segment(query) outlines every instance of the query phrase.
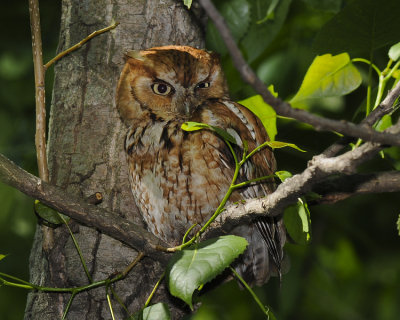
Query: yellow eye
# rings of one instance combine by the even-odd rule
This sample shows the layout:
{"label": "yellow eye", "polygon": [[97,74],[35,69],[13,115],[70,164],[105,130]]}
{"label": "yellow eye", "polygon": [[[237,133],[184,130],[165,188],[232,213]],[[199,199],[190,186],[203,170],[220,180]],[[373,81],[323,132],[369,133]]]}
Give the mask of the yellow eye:
{"label": "yellow eye", "polygon": [[172,88],[171,86],[165,83],[155,83],[151,85],[153,92],[159,95],[167,95],[171,92]]}
{"label": "yellow eye", "polygon": [[198,83],[196,87],[199,88],[209,88],[210,86],[210,82],[201,82],[199,83]]}

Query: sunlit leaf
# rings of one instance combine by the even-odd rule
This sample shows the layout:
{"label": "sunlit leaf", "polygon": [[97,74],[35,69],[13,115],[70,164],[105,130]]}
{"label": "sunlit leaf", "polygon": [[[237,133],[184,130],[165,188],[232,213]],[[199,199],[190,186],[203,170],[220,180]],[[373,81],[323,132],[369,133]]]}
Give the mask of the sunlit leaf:
{"label": "sunlit leaf", "polygon": [[189,10],[192,4],[192,0],[185,0],[183,1],[185,6],[186,6]]}
{"label": "sunlit leaf", "polygon": [[[276,113],[274,109],[268,104],[264,102],[263,98],[259,95],[256,95],[240,101],[238,102],[243,105],[254,113],[261,121],[271,141],[274,140],[277,133],[276,120]],[[273,90],[272,86],[268,89],[276,96],[277,96]]]}
{"label": "sunlit leaf", "polygon": [[267,145],[274,149],[288,147],[290,147],[302,152],[306,152],[306,151],[300,148],[296,145],[292,143],[283,142],[279,141],[271,141],[267,142]]}
{"label": "sunlit leaf", "polygon": [[292,177],[292,174],[288,171],[276,171],[275,174],[281,181],[282,182],[283,182],[288,178]]}
{"label": "sunlit leaf", "polygon": [[391,60],[397,61],[400,57],[400,42],[398,42],[390,48],[388,54]]}
{"label": "sunlit leaf", "polygon": [[381,132],[388,128],[392,126],[392,119],[391,115],[387,114],[386,114],[379,120],[375,127],[376,130]]}
{"label": "sunlit leaf", "polygon": [[302,100],[346,95],[360,86],[362,79],[360,74],[351,62],[349,55],[346,52],[335,56],[328,54],[316,57],[309,68],[297,93],[290,102],[293,106],[294,105]]}
{"label": "sunlit leaf", "polygon": [[290,206],[285,209],[284,216],[284,223],[287,230],[290,236],[296,243],[303,244],[307,244],[311,239],[311,222],[310,213],[307,205],[303,200],[299,199],[297,204]]}
{"label": "sunlit leaf", "polygon": [[184,250],[175,253],[169,263],[166,272],[167,283],[171,294],[181,299],[193,309],[192,300],[192,296],[195,290],[212,280],[231,264],[246,248],[248,243],[245,239],[237,236],[229,235],[208,240]]}
{"label": "sunlit leaf", "polygon": [[204,129],[208,129],[215,132],[216,133],[224,139],[234,144],[238,144],[235,138],[230,134],[226,131],[218,127],[209,125],[204,123],[194,122],[189,122],[191,121],[187,122],[186,122],[181,125],[181,129],[187,131],[196,131]]}
{"label": "sunlit leaf", "polygon": [[6,257],[8,255],[0,254],[0,261]]}
{"label": "sunlit leaf", "polygon": [[62,215],[55,210],[45,205],[38,200],[35,200],[34,207],[35,212],[37,216],[41,219],[43,223],[51,227],[56,227],[62,224],[63,224],[63,217],[65,221],[69,221],[70,218],[64,215]]}
{"label": "sunlit leaf", "polygon": [[392,73],[392,77],[396,79],[400,78],[400,70],[397,70]]}

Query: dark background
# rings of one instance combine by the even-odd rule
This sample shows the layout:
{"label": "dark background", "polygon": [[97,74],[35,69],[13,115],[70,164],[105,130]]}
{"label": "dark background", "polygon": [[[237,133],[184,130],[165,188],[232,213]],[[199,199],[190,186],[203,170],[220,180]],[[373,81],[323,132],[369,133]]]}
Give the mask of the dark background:
{"label": "dark background", "polygon": [[[265,287],[255,289],[263,302],[271,307],[278,319],[397,319],[400,312],[400,271],[399,238],[396,228],[396,221],[399,214],[398,194],[361,195],[337,204],[311,207],[312,231],[312,242],[307,246],[288,244],[286,249],[291,261],[291,268],[280,285],[277,279],[272,279]],[[0,54],[0,151],[28,171],[37,175],[34,141],[34,86],[28,6],[27,1],[17,0],[0,6],[1,47]],[[313,47],[314,40],[322,26],[334,16],[343,6],[344,2],[336,7],[315,7],[312,0],[293,0],[284,25],[266,51],[251,64],[257,71],[267,70],[265,77],[275,84],[276,91],[285,99],[296,92],[306,71],[316,54],[322,54]],[[33,213],[33,200],[0,183],[0,254],[7,254],[6,258],[0,261],[0,271],[28,280],[29,253],[36,224],[36,219]],[[283,149],[276,152],[279,170],[286,170],[296,173],[304,169],[309,159],[338,138],[333,133],[317,133],[308,126],[285,120],[279,120],[277,140],[293,142],[309,152],[303,154],[296,151]],[[255,319],[262,318],[257,306],[246,291],[238,289],[237,283],[231,282],[202,296],[205,302],[193,319]],[[55,55],[58,38],[60,15],[60,1],[40,0],[44,57],[45,63]],[[351,120],[364,99],[366,90],[365,86],[345,98],[333,98],[318,104],[313,111],[326,116]],[[22,319],[27,291],[3,286],[0,290],[0,318],[4,320]],[[223,58],[233,97],[241,100],[251,95],[251,90],[243,84],[232,69],[229,59]],[[360,171],[390,170],[399,167],[395,160],[386,155],[385,159],[376,158],[361,167]],[[374,59],[382,68],[386,62],[387,45],[376,52]],[[52,68],[46,74],[47,106],[51,100]],[[391,154],[398,154],[398,148],[392,148]],[[367,69],[361,69],[366,79]]]}

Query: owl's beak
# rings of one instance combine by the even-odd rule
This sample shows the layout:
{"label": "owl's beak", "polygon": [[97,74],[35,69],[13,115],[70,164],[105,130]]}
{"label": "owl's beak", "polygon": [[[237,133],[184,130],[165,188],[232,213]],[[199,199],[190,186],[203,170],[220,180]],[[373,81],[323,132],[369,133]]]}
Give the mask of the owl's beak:
{"label": "owl's beak", "polygon": [[182,96],[182,99],[179,99],[177,104],[176,107],[178,113],[186,116],[189,117],[193,112],[196,107],[196,103],[193,100],[189,93],[186,95]]}

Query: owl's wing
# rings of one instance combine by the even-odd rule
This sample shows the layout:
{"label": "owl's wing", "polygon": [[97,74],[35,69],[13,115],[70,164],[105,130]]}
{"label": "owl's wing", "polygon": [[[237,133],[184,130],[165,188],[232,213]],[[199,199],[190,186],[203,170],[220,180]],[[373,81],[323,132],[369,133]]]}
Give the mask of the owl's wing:
{"label": "owl's wing", "polygon": [[[236,227],[232,232],[246,238],[249,243],[249,248],[236,264],[236,268],[249,284],[261,285],[267,281],[271,274],[281,275],[283,255],[283,247],[286,237],[286,232],[283,225],[282,218],[278,217],[261,217],[256,219],[250,224]],[[248,152],[269,139],[260,120],[244,106],[228,100],[222,100],[207,106],[213,113],[213,119],[207,119],[209,123],[222,127],[235,138],[236,143],[233,147],[238,159],[241,160],[244,150],[244,145],[248,145]],[[273,174],[276,170],[276,163],[271,149],[265,148],[257,153],[242,166],[237,183]],[[262,182],[256,183],[239,190],[233,197],[232,202],[239,200],[236,198],[247,199],[266,196],[274,191],[275,187],[274,179],[270,178]]]}

